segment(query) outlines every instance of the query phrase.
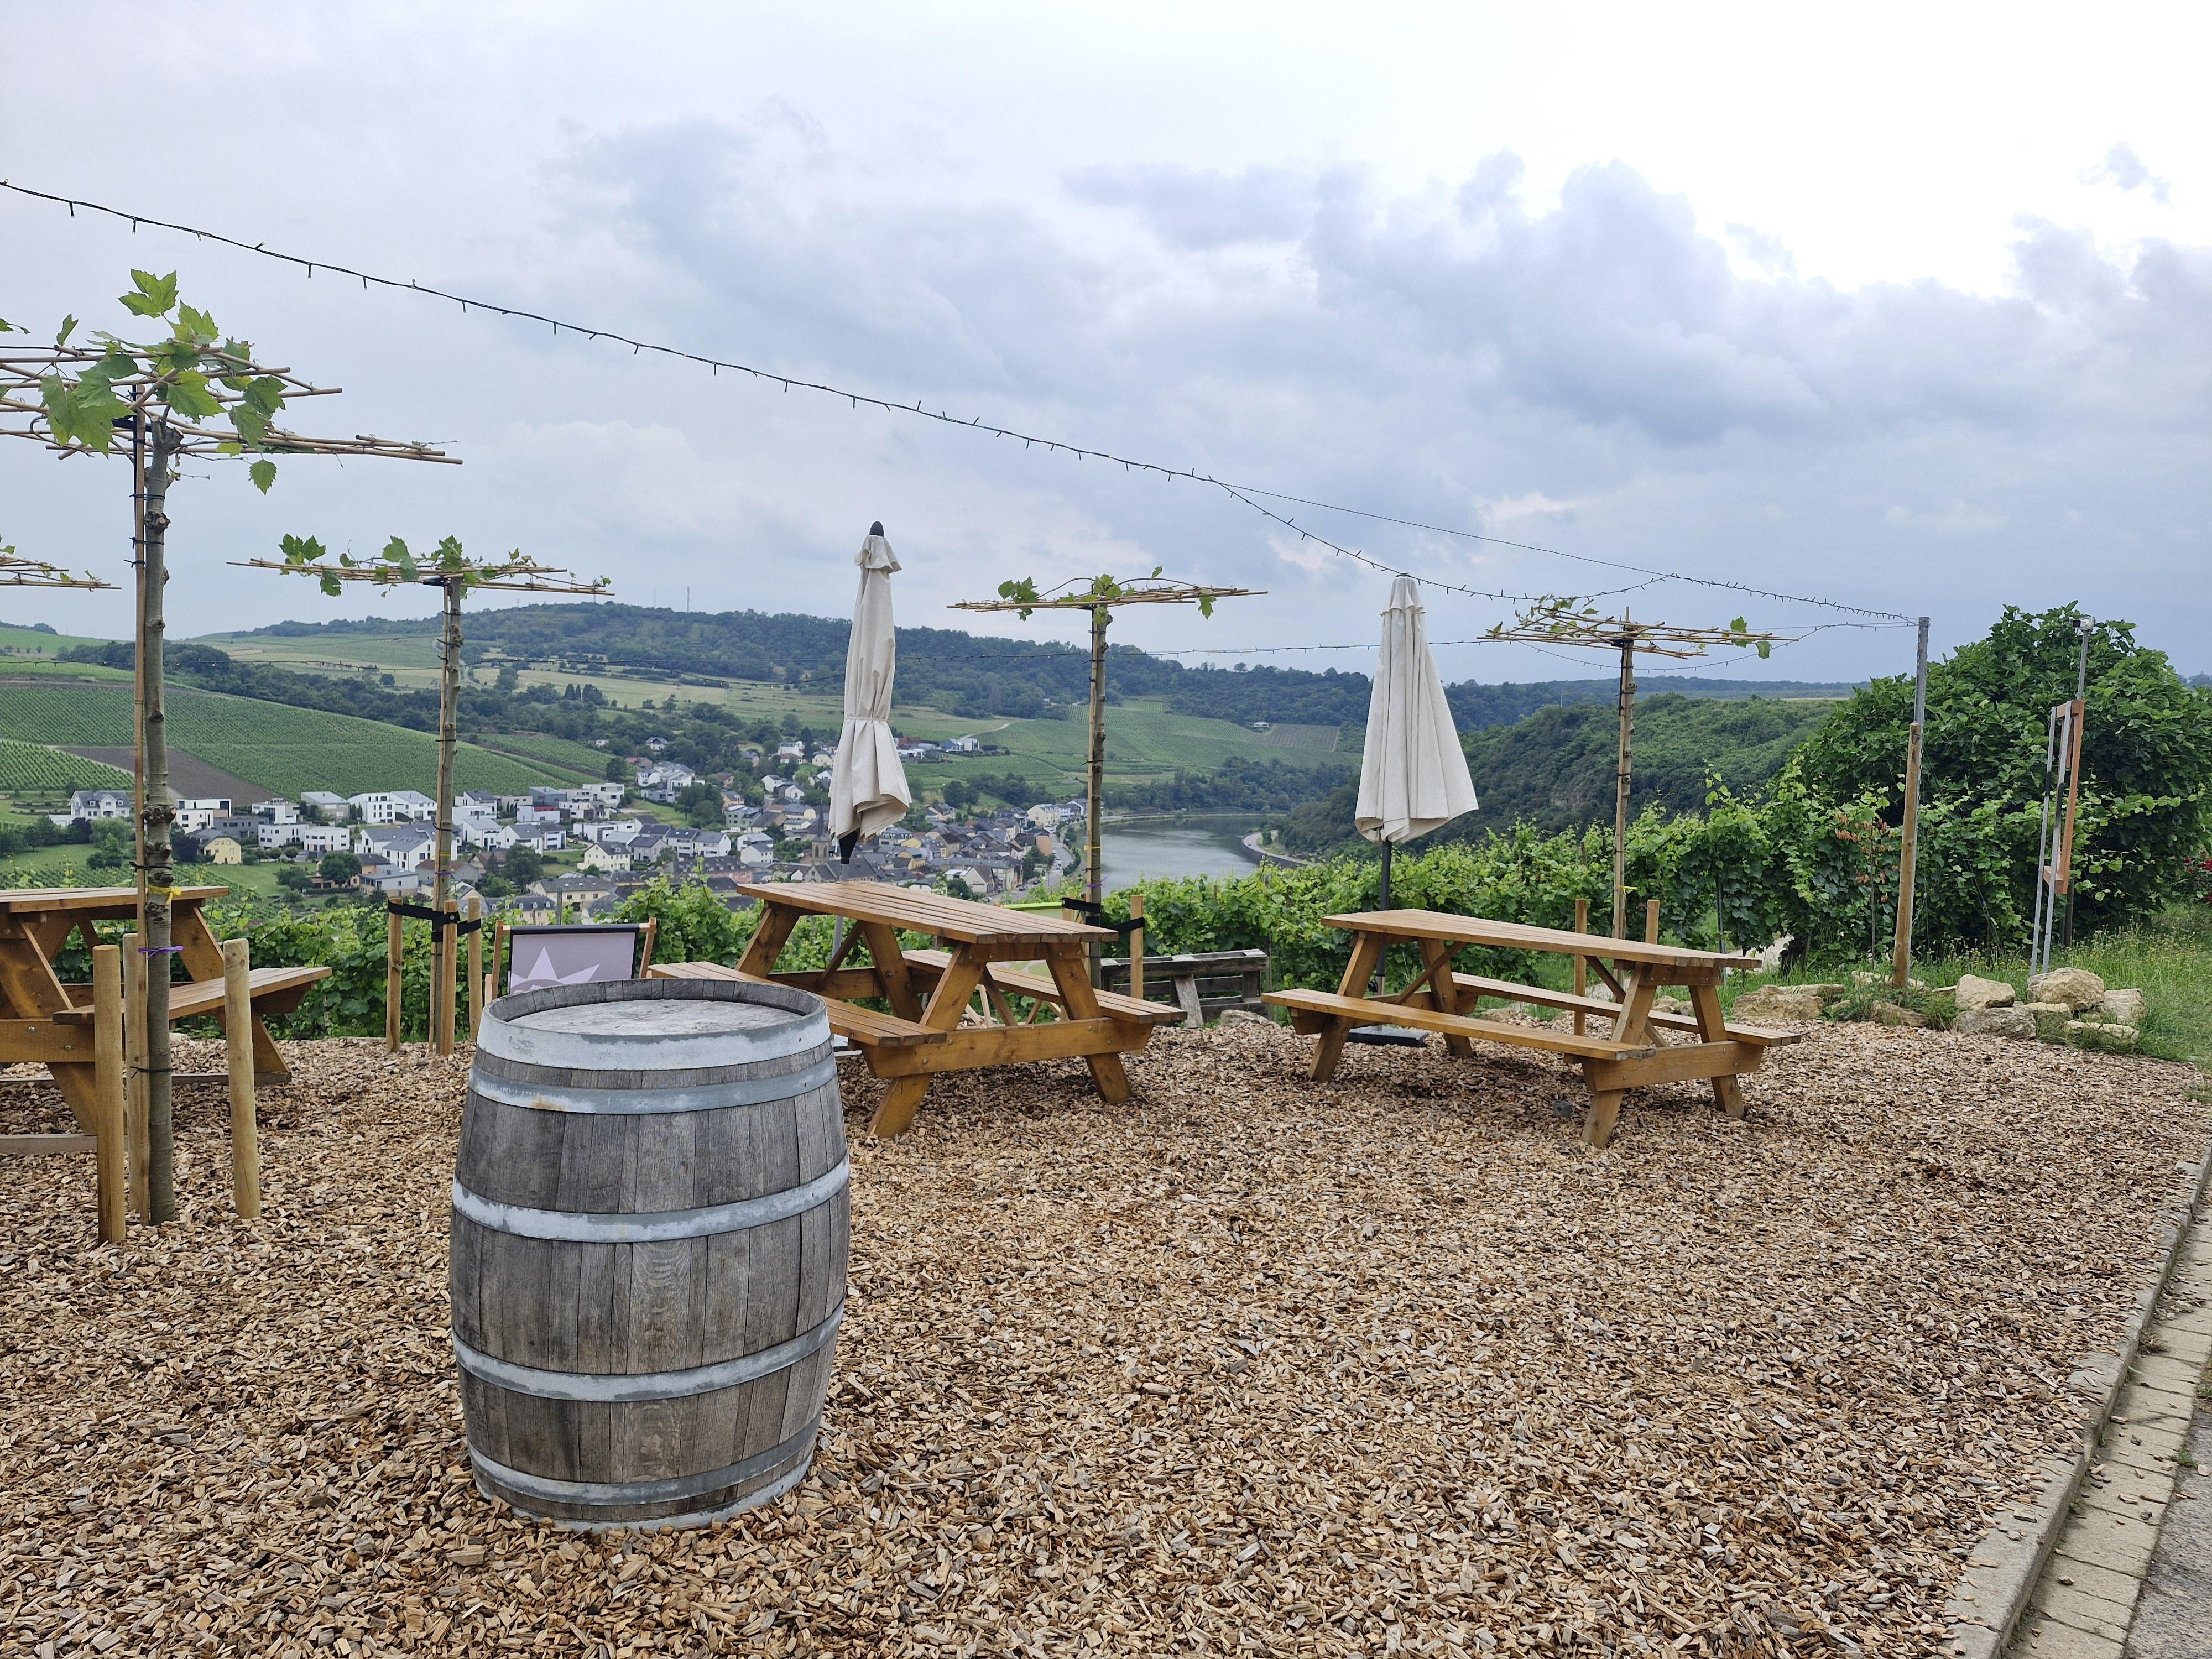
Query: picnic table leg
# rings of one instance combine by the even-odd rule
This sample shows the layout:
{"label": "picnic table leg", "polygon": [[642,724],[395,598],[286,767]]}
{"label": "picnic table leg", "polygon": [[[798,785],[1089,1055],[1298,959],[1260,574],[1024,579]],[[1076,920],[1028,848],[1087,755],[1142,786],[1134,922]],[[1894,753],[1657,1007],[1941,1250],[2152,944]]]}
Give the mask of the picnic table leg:
{"label": "picnic table leg", "polygon": [[[912,1021],[923,1019],[922,1008],[896,936],[896,930],[887,923],[865,922],[858,924],[884,995],[899,1018]],[[952,977],[950,969],[940,986]],[[964,991],[960,1000],[964,1004],[966,996]],[[957,1013],[951,1024],[957,1024]],[[967,990],[974,989],[971,981]]]}
{"label": "picnic table leg", "polygon": [[[1443,940],[1429,939],[1421,942],[1425,967],[1433,971],[1431,983],[1437,1008],[1440,1012],[1455,1015],[1474,1011],[1462,1008],[1451,969],[1452,948]],[[1447,1051],[1455,1056],[1468,1057],[1474,1054],[1472,1040],[1463,1036],[1447,1034],[1444,1039]]]}
{"label": "picnic table leg", "polygon": [[[972,959],[965,945],[954,949],[933,989],[927,1008],[912,1014],[901,1010],[901,1018],[914,1018],[933,1030],[956,1030],[977,986],[985,981],[985,965]],[[891,1079],[871,1122],[872,1133],[881,1138],[894,1138],[909,1127],[930,1084],[930,1075],[924,1073]],[[894,983],[903,988],[909,1002],[914,994],[903,956],[896,950],[893,930],[872,926],[867,943],[880,979],[888,988]],[[896,963],[896,980],[885,969]],[[879,944],[876,933],[887,936]]]}
{"label": "picnic table leg", "polygon": [[889,1081],[870,1126],[872,1133],[880,1139],[896,1138],[909,1127],[932,1079],[925,1073],[896,1078]]}
{"label": "picnic table leg", "polygon": [[1616,1017],[1612,1036],[1617,1042],[1644,1043],[1653,1042],[1648,1024],[1658,985],[1656,975],[1650,969],[1632,963],[1620,976],[1621,1012]]}
{"label": "picnic table leg", "polygon": [[[1097,1019],[1103,1016],[1088,974],[1087,950],[1080,945],[1072,949],[1049,948],[1047,964],[1064,1000],[1066,1012],[1069,1019]],[[1132,1092],[1120,1052],[1110,1050],[1084,1056],[1096,1086],[1104,1101],[1117,1104],[1127,1101]]]}
{"label": "picnic table leg", "polygon": [[[1382,958],[1384,940],[1381,935],[1362,933],[1355,935],[1351,957],[1339,988],[1340,996],[1360,997]],[[1315,1081],[1326,1082],[1334,1079],[1349,1032],[1358,1022],[1348,1017],[1336,1017],[1319,1036],[1311,1074]]]}
{"label": "picnic table leg", "polygon": [[794,929],[799,915],[787,907],[763,900],[763,912],[753,936],[738,964],[738,972],[764,978],[773,972],[777,959]]}
{"label": "picnic table leg", "polygon": [[[1717,984],[1706,983],[1689,988],[1701,1039],[1710,1043],[1729,1041]],[[1725,1073],[1710,1079],[1715,1102],[1730,1118],[1743,1119],[1747,1114],[1747,1108],[1737,1075]]]}
{"label": "picnic table leg", "polygon": [[1623,1091],[1619,1090],[1602,1090],[1593,1088],[1590,1091],[1590,1103],[1583,1120],[1583,1138],[1592,1148],[1601,1149],[1607,1146],[1614,1134]]}

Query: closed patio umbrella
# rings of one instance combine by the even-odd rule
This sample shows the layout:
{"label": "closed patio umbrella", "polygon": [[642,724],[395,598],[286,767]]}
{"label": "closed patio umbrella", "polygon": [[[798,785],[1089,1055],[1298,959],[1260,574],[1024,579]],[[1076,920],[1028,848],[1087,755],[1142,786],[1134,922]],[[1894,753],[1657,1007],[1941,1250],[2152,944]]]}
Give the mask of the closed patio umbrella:
{"label": "closed patio umbrella", "polygon": [[1477,799],[1441,681],[1426,641],[1425,614],[1413,579],[1395,578],[1383,617],[1383,629],[1365,733],[1354,826],[1362,836],[1382,844],[1384,857],[1380,908],[1389,908],[1390,860],[1395,846],[1420,836],[1477,806]]}
{"label": "closed patio umbrella", "polygon": [[849,863],[856,842],[901,820],[913,801],[889,723],[896,668],[896,645],[889,576],[900,568],[878,521],[872,525],[855,562],[862,570],[848,645],[844,690],[844,720],[832,775],[830,825],[842,861]]}

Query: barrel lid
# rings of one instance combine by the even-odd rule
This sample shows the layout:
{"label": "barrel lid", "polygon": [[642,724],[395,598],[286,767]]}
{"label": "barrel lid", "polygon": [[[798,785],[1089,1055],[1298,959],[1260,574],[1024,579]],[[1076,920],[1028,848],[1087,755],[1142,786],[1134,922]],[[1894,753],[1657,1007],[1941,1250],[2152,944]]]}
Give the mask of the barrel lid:
{"label": "barrel lid", "polygon": [[826,1012],[819,998],[786,986],[726,981],[650,980],[611,981],[550,988],[514,994],[489,1004],[477,1043],[480,1054],[534,1066],[599,1070],[638,1068],[653,1070],[744,1066],[805,1052],[830,1042]]}
{"label": "barrel lid", "polygon": [[640,1037],[754,1030],[786,1024],[801,1017],[781,1008],[750,1003],[695,1000],[656,1000],[649,1001],[621,1000],[544,1009],[513,1018],[508,1024],[538,1030]]}

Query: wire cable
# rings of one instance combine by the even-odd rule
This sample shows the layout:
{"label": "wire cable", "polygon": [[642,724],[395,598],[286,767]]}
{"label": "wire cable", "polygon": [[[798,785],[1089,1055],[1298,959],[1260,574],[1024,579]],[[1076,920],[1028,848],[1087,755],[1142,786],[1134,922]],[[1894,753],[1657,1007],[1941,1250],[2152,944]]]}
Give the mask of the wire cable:
{"label": "wire cable", "polygon": [[634,355],[652,354],[709,368],[715,375],[723,368],[782,386],[846,398],[854,410],[864,404],[889,413],[912,416],[1074,457],[1121,465],[1126,471],[1197,483],[1220,489],[1243,505],[1340,556],[1384,574],[1407,576],[1437,591],[1510,602],[1532,602],[1553,596],[1485,590],[1403,570],[1311,531],[1253,499],[1261,496],[1451,537],[1637,574],[1648,581],[1585,597],[1602,597],[1662,582],[1680,583],[1912,624],[1913,619],[1893,612],[1599,557],[1228,481],[1192,468],[1144,460],[925,407],[921,398],[910,404],[625,335],[617,331],[569,322],[533,311],[270,248],[210,230],[0,180],[0,191],[64,206],[73,220],[79,208],[141,228],[154,227],[303,268],[310,280],[319,269],[362,283],[436,298],[505,318],[547,325],[556,339],[563,329],[588,340],[630,344]]}

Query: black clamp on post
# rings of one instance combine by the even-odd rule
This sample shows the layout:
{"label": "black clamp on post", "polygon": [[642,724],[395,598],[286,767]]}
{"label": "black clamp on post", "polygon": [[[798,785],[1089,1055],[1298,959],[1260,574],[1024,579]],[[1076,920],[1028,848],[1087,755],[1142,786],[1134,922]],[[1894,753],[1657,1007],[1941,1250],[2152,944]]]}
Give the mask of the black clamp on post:
{"label": "black clamp on post", "polygon": [[1064,898],[1060,901],[1063,910],[1075,912],[1088,924],[1111,931],[1125,938],[1133,933],[1141,933],[1146,927],[1146,920],[1140,917],[1116,923],[1107,916],[1103,905],[1085,899]]}
{"label": "black clamp on post", "polygon": [[463,920],[454,912],[439,910],[428,906],[387,901],[388,911],[401,917],[424,920],[432,925],[434,933],[450,927],[460,935],[479,931],[484,924],[484,919]]}

